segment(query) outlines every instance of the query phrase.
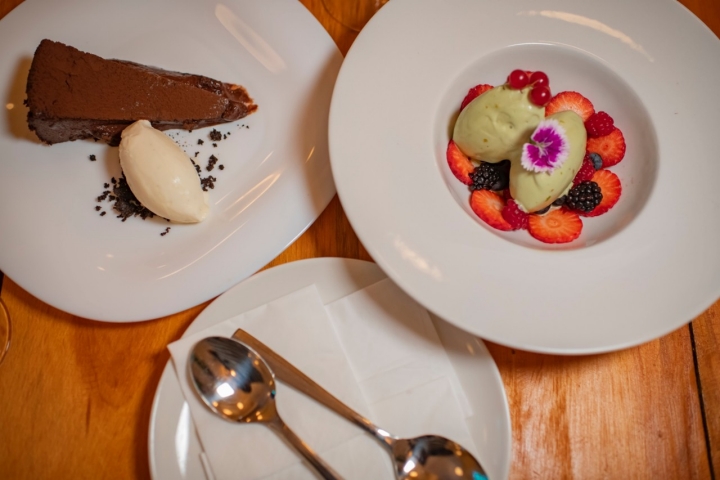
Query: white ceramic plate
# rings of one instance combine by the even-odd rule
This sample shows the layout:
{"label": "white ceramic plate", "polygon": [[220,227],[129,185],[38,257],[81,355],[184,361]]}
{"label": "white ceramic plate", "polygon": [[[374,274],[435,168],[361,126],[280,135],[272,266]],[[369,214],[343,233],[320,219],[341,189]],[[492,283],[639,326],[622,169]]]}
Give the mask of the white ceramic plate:
{"label": "white ceramic plate", "polygon": [[[290,263],[263,271],[227,291],[206,308],[189,327],[185,335],[194,333],[305,287],[315,284],[324,303],[329,303],[385,278],[385,274],[374,263],[338,258],[319,258]],[[443,337],[452,339],[449,344],[444,345],[464,390],[475,413],[471,430],[483,434],[474,438],[483,465],[492,479],[504,479],[508,476],[511,458],[511,427],[508,406],[501,377],[493,360],[482,341],[434,317],[436,328],[443,330]],[[190,418],[190,413],[170,362],[168,362],[162,375],[154,400],[150,422],[149,447],[151,473],[154,480],[205,479],[199,457],[201,449]],[[242,455],[238,453],[238,465],[242,466]],[[474,345],[472,353],[468,351],[467,345]]]}
{"label": "white ceramic plate", "polygon": [[[392,0],[372,19],[353,44],[338,77],[331,106],[329,139],[333,172],[340,199],[352,225],[375,260],[394,281],[426,308],[460,327],[489,340],[531,351],[566,354],[603,352],[632,346],[664,335],[696,317],[720,296],[720,202],[717,192],[720,164],[717,160],[717,115],[719,111],[720,41],[676,0],[581,2],[569,0],[476,1]],[[604,216],[588,220],[578,241],[556,248],[535,241],[524,231],[503,234],[488,227],[469,210],[469,192],[450,173],[444,156],[455,114],[468,89],[478,83],[502,84],[514,68],[546,71],[553,91],[578,90],[593,101],[597,109],[609,112],[623,131],[628,145],[625,159],[613,168],[623,183],[623,196],[613,210]]]}
{"label": "white ceramic plate", "polygon": [[[208,300],[258,270],[286,247],[315,220],[335,193],[327,155],[327,122],[331,92],[342,57],[326,31],[299,2],[292,0],[232,0],[222,3],[200,0],[173,0],[116,2],[28,0],[0,21],[0,95],[4,95],[0,117],[0,269],[34,296],[60,309],[86,318],[119,322],[146,320],[174,313]],[[210,195],[211,211],[206,221],[196,225],[174,225],[161,220],[116,219],[110,208],[103,218],[93,209],[106,181],[119,174],[117,149],[85,140],[44,147],[27,128],[23,103],[27,72],[35,49],[42,38],[53,39],[108,58],[124,59],[174,70],[190,72],[245,86],[259,106],[258,112],[236,123],[216,128],[232,134],[213,148],[207,136],[211,128],[173,134],[192,156],[196,150],[202,167],[212,153],[226,169],[211,172],[218,180]],[[172,229],[165,237],[159,235],[168,225]],[[95,154],[99,161],[89,162],[90,154]],[[204,146],[196,145],[199,138],[205,138]]]}

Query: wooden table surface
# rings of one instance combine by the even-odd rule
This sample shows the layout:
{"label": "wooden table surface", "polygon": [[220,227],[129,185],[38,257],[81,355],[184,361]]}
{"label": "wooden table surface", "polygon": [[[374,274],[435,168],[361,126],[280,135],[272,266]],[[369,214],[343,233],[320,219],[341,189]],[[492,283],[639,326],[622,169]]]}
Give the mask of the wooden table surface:
{"label": "wooden table surface", "polygon": [[[689,324],[662,338],[635,348],[604,355],[567,357],[533,354],[491,344],[490,349],[504,379],[513,423],[513,460],[510,478],[653,479],[714,479],[720,472],[720,301]],[[12,315],[14,329],[11,349],[0,369],[0,479],[149,479],[148,450],[148,426],[153,395],[168,356],[166,345],[179,337],[207,303],[168,317],[139,324],[107,324],[76,318],[39,301],[6,277],[0,285],[2,297]],[[305,258],[328,256],[370,259],[351,228],[336,196],[312,227],[265,268]],[[319,0],[302,0],[345,54],[358,34],[333,20]],[[720,0],[683,0],[684,4],[720,36]],[[13,9],[22,0],[0,0],[0,19]],[[327,0],[345,9],[351,2]]]}

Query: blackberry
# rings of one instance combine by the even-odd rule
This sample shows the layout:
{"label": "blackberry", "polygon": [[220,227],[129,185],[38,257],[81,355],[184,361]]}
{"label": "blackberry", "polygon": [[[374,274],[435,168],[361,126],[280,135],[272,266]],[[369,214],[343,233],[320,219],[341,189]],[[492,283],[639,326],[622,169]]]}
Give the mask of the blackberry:
{"label": "blackberry", "polygon": [[509,160],[505,160],[495,163],[483,162],[470,173],[470,177],[472,182],[470,186],[471,191],[484,189],[488,190],[499,191],[508,188],[509,182],[509,174],[510,164]]}
{"label": "blackberry", "polygon": [[565,204],[568,208],[581,211],[586,213],[592,211],[602,200],[603,196],[599,185],[593,181],[583,181],[571,189],[568,194]]}
{"label": "blackberry", "polygon": [[567,195],[563,195],[555,200],[552,204],[554,206],[560,206],[564,205],[567,199]]}

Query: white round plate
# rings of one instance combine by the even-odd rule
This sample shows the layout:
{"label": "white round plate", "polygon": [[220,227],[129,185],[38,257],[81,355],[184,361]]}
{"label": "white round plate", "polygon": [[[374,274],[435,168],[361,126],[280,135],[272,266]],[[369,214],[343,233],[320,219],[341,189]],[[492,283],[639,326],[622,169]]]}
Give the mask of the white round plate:
{"label": "white round plate", "polygon": [[[114,322],[140,321],[175,313],[210,299],[259,269],[283,250],[317,218],[335,193],[327,152],[327,121],[332,88],[343,57],[328,34],[309,12],[296,0],[230,0],[221,4],[207,0],[172,0],[119,2],[27,0],[0,22],[0,91],[5,95],[0,116],[0,269],[26,290],[48,304],[81,317]],[[173,225],[157,218],[144,221],[136,217],[121,223],[107,203],[96,203],[105,183],[120,174],[116,148],[87,140],[49,146],[41,145],[26,126],[25,83],[33,51],[44,37],[108,58],[119,58],[172,70],[190,72],[245,86],[260,109],[245,119],[215,128],[232,134],[213,147],[207,135],[213,127],[189,132],[169,132],[192,157],[197,150],[199,166],[204,167],[213,153],[225,167],[209,172],[218,179],[210,195],[211,213],[200,225]],[[94,206],[101,204],[108,214],[101,218]],[[172,228],[166,236],[159,235],[168,226]]]}
{"label": "white round plate", "polygon": [[[188,328],[184,335],[192,334],[305,287],[315,284],[325,305],[385,278],[385,274],[375,264],[358,260],[335,258],[317,258],[286,264],[260,272],[229,290],[207,307]],[[443,338],[451,340],[444,346],[474,411],[472,431],[483,432],[480,438],[474,437],[480,460],[490,478],[500,480],[508,477],[511,458],[511,428],[509,412],[503,384],[497,367],[482,341],[439,319],[433,318],[436,328],[443,330]],[[191,421],[189,409],[184,399],[172,366],[169,361],[162,375],[155,395],[150,422],[149,451],[151,474],[154,480],[205,479],[199,456],[201,449]],[[238,455],[238,466],[242,466],[242,456]],[[474,346],[469,352],[468,345]]]}
{"label": "white round plate", "polygon": [[[340,70],[331,105],[329,137],[332,167],[338,193],[351,224],[374,259],[397,284],[429,310],[460,327],[489,340],[525,350],[563,354],[587,354],[625,348],[662,336],[694,318],[719,298],[720,287],[720,215],[716,184],[720,169],[717,159],[717,114],[720,110],[720,62],[720,41],[676,0],[581,2],[570,0],[476,1],[392,0],[374,17],[356,39]],[[468,89],[479,83],[502,84],[514,68],[546,71],[553,91],[577,90],[594,102],[596,109],[609,112],[626,136],[627,151],[624,161],[610,169],[620,177],[624,192],[617,205],[602,217],[585,219],[581,238],[564,246],[548,246],[532,239],[526,231],[502,233],[484,224],[469,208],[469,191],[450,174],[445,155],[454,118]]]}

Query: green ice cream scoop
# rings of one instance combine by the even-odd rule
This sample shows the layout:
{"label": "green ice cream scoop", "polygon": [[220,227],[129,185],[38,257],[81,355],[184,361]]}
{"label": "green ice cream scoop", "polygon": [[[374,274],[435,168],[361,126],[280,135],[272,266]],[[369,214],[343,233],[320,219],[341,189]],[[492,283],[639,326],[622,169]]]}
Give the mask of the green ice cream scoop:
{"label": "green ice cream scoop", "polygon": [[545,108],[533,104],[529,98],[530,86],[521,90],[513,89],[506,85],[502,85],[489,90],[475,99],[462,110],[455,124],[453,139],[461,151],[474,160],[494,163],[520,155],[520,150],[538,125],[545,117]]}
{"label": "green ice cream scoop", "polygon": [[511,158],[510,181],[510,191],[512,198],[527,211],[532,212],[538,211],[548,206],[569,190],[576,175],[582,164],[586,149],[587,134],[582,118],[573,111],[562,111],[546,117],[550,119],[555,119],[564,130],[569,144],[569,153],[564,163],[550,172],[532,172],[527,170],[522,166],[519,154]]}

